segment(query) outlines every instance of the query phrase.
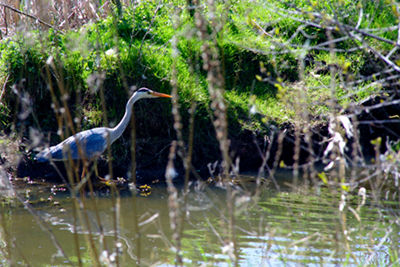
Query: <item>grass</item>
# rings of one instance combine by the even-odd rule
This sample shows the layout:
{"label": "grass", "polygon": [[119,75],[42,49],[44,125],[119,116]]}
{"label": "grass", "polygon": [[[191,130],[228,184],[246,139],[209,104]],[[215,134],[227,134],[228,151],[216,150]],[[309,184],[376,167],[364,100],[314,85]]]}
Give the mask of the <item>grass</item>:
{"label": "grass", "polygon": [[[119,97],[124,95],[122,76],[128,84],[144,84],[161,91],[169,91],[170,70],[173,63],[173,57],[170,43],[175,35],[177,39],[178,55],[177,67],[179,90],[184,111],[188,109],[191,100],[197,100],[202,107],[207,105],[207,82],[201,67],[200,48],[201,42],[190,31],[193,22],[184,8],[176,12],[180,22],[175,25],[170,15],[174,12],[173,5],[166,4],[159,6],[154,1],[146,1],[131,9],[126,9],[120,20],[110,16],[106,19],[92,24],[86,25],[75,31],[70,31],[61,35],[53,31],[48,34],[31,31],[29,39],[21,36],[14,41],[3,41],[2,52],[3,77],[7,72],[12,74],[9,84],[17,83],[24,78],[28,81],[26,87],[31,96],[39,94],[48,95],[44,80],[40,79],[43,74],[43,67],[49,56],[55,57],[57,66],[63,69],[67,91],[80,91],[84,97],[89,92],[88,78],[97,73],[105,72],[106,97],[112,90]],[[283,18],[277,13],[273,12],[277,7],[272,6],[270,2],[256,3],[234,3],[220,34],[223,38],[218,41],[221,52],[227,91],[232,91],[228,100],[231,106],[240,107],[238,116],[229,123],[236,128],[250,123],[238,124],[237,118],[248,118],[250,103],[249,94],[264,101],[257,101],[257,105],[264,115],[278,123],[290,122],[294,116],[287,116],[285,109],[276,106],[276,86],[257,80],[257,75],[265,76],[273,80],[280,78],[289,86],[298,80],[298,49],[290,48],[290,52],[279,55],[270,54],[272,46],[278,53],[281,48],[273,44],[280,43],[286,44],[299,23],[289,17]],[[329,54],[316,52],[317,60],[338,64],[346,67],[346,71],[356,74],[362,66],[361,53],[348,54],[344,53],[337,58],[329,58]],[[312,78],[307,75],[307,86],[315,85],[326,91],[320,84],[326,85],[329,81],[329,74],[319,78]],[[255,25],[257,21],[271,24],[266,28],[273,30],[273,38],[260,34]],[[382,27],[382,21],[389,25],[396,18],[387,16],[388,12],[382,12],[372,21]],[[323,12],[330,13],[325,4],[312,3],[311,7]],[[114,119],[118,119],[122,111],[116,111],[113,103],[108,113]],[[340,9],[357,11],[357,6],[347,1]],[[196,70],[191,71],[188,61],[194,58]],[[297,7],[306,10],[310,7],[301,0]],[[325,37],[313,39],[311,45],[321,43]],[[307,40],[295,38],[293,42],[301,45]],[[343,42],[342,47],[350,46],[352,42]],[[277,4],[279,8],[286,7],[284,3]],[[264,63],[264,74],[259,63]],[[123,100],[110,99],[114,102],[123,102]],[[90,123],[83,128],[95,126]],[[366,3],[367,9],[371,9],[370,4]],[[114,87],[108,89],[109,82]],[[352,62],[357,62],[355,67]]]}

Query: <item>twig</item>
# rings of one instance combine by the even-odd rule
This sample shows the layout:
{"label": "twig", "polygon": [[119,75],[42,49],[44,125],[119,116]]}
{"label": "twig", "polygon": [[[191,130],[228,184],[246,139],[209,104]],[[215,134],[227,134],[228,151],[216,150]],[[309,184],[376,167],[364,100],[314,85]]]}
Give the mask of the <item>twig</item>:
{"label": "twig", "polygon": [[360,26],[362,21],[363,15],[363,8],[360,8],[359,18],[357,24],[355,28],[358,29]]}
{"label": "twig", "polygon": [[[395,71],[400,72],[400,67],[397,66],[396,63],[395,63],[388,58],[383,55],[378,51],[366,43],[363,39],[358,36],[355,35],[350,32],[348,32],[349,36],[354,39],[359,41],[359,42],[363,43],[364,47],[368,48],[371,51],[376,55],[388,65],[394,69]],[[393,42],[392,44],[395,46],[399,46],[399,44]],[[376,39],[384,41],[384,39],[380,38],[376,38]]]}
{"label": "twig", "polygon": [[37,21],[42,24],[59,32],[63,32],[54,26],[44,21],[39,18],[32,15],[19,10],[13,7],[3,3],[0,3],[0,6],[7,8],[17,13],[28,17]]}
{"label": "twig", "polygon": [[6,77],[6,79],[3,85],[0,95],[0,102],[1,102],[3,95],[4,95],[6,86],[8,82],[8,80],[10,76],[9,73]]}
{"label": "twig", "polygon": [[[365,37],[369,37],[392,45],[395,47],[400,47],[399,43],[370,33],[365,31],[340,22],[336,19],[328,19],[323,17],[320,13],[312,12],[306,12],[299,9],[300,8],[292,7],[296,10],[288,13],[297,14],[308,14],[312,15],[322,21],[326,21],[330,24],[336,25],[341,31],[347,34],[351,38],[358,41],[363,44],[363,47],[368,49],[376,55],[388,65],[394,69],[395,71],[400,72],[400,68],[392,61],[388,58],[383,55],[378,51],[366,43],[364,40],[365,39],[353,33],[357,33]],[[328,31],[331,30],[329,27],[325,27],[320,25],[317,26],[327,29]],[[336,31],[337,29],[335,28],[331,31]],[[308,21],[304,23],[309,23]]]}
{"label": "twig", "polygon": [[266,32],[255,20],[251,20],[251,24],[253,24],[256,28],[262,32],[262,34],[270,37],[273,37],[270,33]]}
{"label": "twig", "polygon": [[318,44],[313,47],[315,49],[319,47],[329,46],[330,44],[335,43],[336,43],[348,40],[349,38],[348,36],[344,36],[336,39],[331,40]]}
{"label": "twig", "polygon": [[7,19],[6,8],[3,7],[4,15],[4,21],[6,29],[6,37],[8,34],[8,23]]}
{"label": "twig", "polygon": [[[331,24],[336,25],[340,28],[344,29],[347,31],[353,31],[360,34],[389,44],[400,47],[400,44],[397,43],[391,40],[366,32],[370,29],[364,29],[362,30],[347,24],[344,24],[340,22],[336,19],[330,19],[324,18],[322,14],[314,12],[309,12],[303,11],[298,8],[297,9],[295,6],[291,6],[296,10],[288,13],[299,15],[306,14],[314,16],[314,17]],[[307,21],[302,21],[299,19],[296,20],[300,22],[306,23],[311,26],[324,29],[329,30],[335,31],[337,29],[334,27],[330,27],[324,26]]]}

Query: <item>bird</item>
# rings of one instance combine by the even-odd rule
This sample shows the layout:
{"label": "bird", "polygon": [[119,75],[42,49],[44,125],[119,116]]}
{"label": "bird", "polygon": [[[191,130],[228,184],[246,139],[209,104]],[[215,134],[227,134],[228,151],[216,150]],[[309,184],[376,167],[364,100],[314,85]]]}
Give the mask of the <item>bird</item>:
{"label": "bird", "polygon": [[[135,102],[141,99],[148,98],[171,98],[172,96],[167,94],[156,92],[144,87],[136,91],[135,91],[126,104],[125,113],[121,121],[114,128],[103,127],[99,127],[79,132],[69,137],[60,143],[56,145],[47,148],[43,150],[36,155],[35,160],[38,162],[65,161],[69,159],[76,160],[82,160],[82,159],[90,161],[99,157],[106,149],[110,145],[120,137],[129,123],[132,113],[132,109]],[[82,173],[82,178],[84,174]]]}

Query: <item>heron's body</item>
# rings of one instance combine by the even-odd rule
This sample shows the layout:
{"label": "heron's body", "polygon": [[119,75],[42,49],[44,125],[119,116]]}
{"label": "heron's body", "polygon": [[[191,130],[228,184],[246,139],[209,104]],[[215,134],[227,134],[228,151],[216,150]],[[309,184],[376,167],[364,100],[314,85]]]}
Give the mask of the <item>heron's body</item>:
{"label": "heron's body", "polygon": [[171,96],[165,94],[154,92],[146,88],[141,88],[133,94],[126,104],[126,108],[124,116],[118,125],[114,128],[100,127],[80,132],[66,139],[57,145],[47,148],[36,155],[36,160],[39,162],[46,162],[52,160],[57,161],[71,159],[85,159],[90,160],[99,157],[106,149],[108,145],[110,145],[121,136],[123,132],[126,128],[130,120],[133,104],[138,100],[142,98],[171,97]]}
{"label": "heron's body", "polygon": [[101,127],[80,132],[66,139],[60,143],[54,146],[48,148],[39,153],[36,157],[37,161],[41,162],[45,162],[51,160],[57,161],[64,160],[70,157],[72,159],[92,159],[99,156],[104,152],[107,147],[107,139],[109,135],[109,128]]}

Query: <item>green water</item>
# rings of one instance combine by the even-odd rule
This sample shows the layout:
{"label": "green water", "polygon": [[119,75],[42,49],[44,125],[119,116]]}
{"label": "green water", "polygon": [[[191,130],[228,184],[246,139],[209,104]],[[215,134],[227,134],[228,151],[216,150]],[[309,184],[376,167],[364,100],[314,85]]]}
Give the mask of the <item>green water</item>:
{"label": "green water", "polygon": [[[234,215],[230,216],[227,206],[227,189],[216,186],[192,186],[188,198],[184,231],[181,241],[183,263],[187,266],[197,266],[203,264],[210,266],[231,266],[236,263],[241,266],[356,265],[388,265],[398,258],[400,239],[398,223],[398,202],[382,202],[378,205],[368,200],[365,205],[361,206],[362,198],[357,195],[347,195],[343,211],[339,210],[342,197],[340,193],[332,193],[327,188],[294,190],[287,188],[278,191],[272,186],[265,187],[257,198],[254,183],[247,183],[245,189],[239,188],[233,190]],[[0,265],[60,266],[77,265],[79,257],[84,266],[93,266],[95,254],[107,265],[106,254],[111,255],[120,246],[117,261],[120,266],[148,265],[163,266],[174,265],[176,256],[170,218],[169,195],[166,186],[153,186],[151,195],[144,197],[124,193],[117,199],[106,193],[99,194],[94,200],[90,198],[78,198],[81,206],[78,212],[74,212],[73,200],[69,194],[64,192],[51,192],[51,185],[26,185],[18,185],[18,191],[23,199],[30,199],[30,209],[24,208],[21,203],[3,205],[0,214]],[[233,225],[233,235],[229,230],[229,225]]]}

